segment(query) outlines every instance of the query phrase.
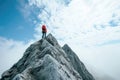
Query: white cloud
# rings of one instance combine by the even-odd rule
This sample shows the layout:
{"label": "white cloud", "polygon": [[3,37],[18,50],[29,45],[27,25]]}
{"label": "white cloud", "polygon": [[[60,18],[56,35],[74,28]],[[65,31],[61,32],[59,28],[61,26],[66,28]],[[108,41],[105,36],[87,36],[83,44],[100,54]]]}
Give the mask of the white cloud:
{"label": "white cloud", "polygon": [[[59,37],[56,38],[62,38],[70,40],[70,38],[73,39],[77,40],[79,44],[80,43],[89,46],[99,44],[97,43],[101,44],[109,40],[120,40],[119,35],[120,37],[120,33],[119,33],[115,31],[120,31],[120,27],[119,25],[114,28],[115,27],[111,28],[111,27],[109,24],[110,21],[114,19],[114,21],[117,20],[119,20],[120,16],[118,16],[116,15],[119,15],[120,11],[118,8],[119,8],[119,2],[120,0],[115,1],[111,0],[102,1],[100,0],[95,1],[89,0],[72,0],[67,6],[62,4],[61,4],[60,0],[59,2],[56,0],[50,1],[44,0],[46,1],[37,0],[33,0],[36,2],[31,2],[29,3],[39,6],[37,7],[44,6],[45,6],[43,10],[39,13],[38,17],[42,22],[47,24],[49,32],[55,33],[55,35]],[[113,17],[114,14],[116,17]],[[70,36],[69,37],[69,38],[66,37]],[[80,40],[81,42],[78,41]],[[107,38],[106,36],[107,34]],[[40,3],[42,4],[39,4]],[[41,25],[41,22],[40,23]],[[79,36],[81,37],[78,37]],[[116,37],[113,37],[114,36]]]}
{"label": "white cloud", "polygon": [[0,75],[6,70],[10,68],[11,66],[12,68],[12,65],[16,63],[22,56],[25,50],[32,42],[31,40],[29,43],[25,44],[24,42],[20,41],[15,41],[11,39],[7,39],[2,37],[0,37],[0,56],[1,54],[0,59]]}
{"label": "white cloud", "polygon": [[[79,45],[79,46],[74,45],[76,44],[69,43],[69,44],[74,51],[76,52],[79,57],[86,65],[91,72],[95,72],[101,74],[106,74],[114,78],[116,79],[114,80],[119,80],[120,78],[119,76],[120,72],[120,68],[119,70],[120,65],[119,61],[120,59],[119,60],[120,55],[119,52],[120,54],[119,50],[120,44],[114,44],[114,45],[112,44],[98,47],[94,46],[95,47],[84,47]],[[101,71],[101,73],[99,72],[96,71]],[[90,68],[89,66],[90,64]],[[94,75],[96,75],[95,73]],[[98,74],[97,76],[99,76]]]}

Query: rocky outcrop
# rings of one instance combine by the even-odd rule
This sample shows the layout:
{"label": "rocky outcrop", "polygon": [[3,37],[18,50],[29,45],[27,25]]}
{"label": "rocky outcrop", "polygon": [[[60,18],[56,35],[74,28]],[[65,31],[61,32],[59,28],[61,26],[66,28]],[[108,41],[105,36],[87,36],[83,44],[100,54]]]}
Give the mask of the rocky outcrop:
{"label": "rocky outcrop", "polygon": [[8,70],[3,73],[2,76],[1,80],[94,80],[93,76],[88,72],[84,65],[79,59],[76,54],[72,51],[68,45],[64,45],[61,49],[61,47],[58,43],[56,39],[50,34],[49,34],[46,39],[42,39],[34,43],[27,48],[22,58]]}
{"label": "rocky outcrop", "polygon": [[66,43],[62,48],[63,48],[63,49],[67,55],[67,56],[70,60],[71,65],[73,66],[76,71],[80,74],[83,80],[94,80],[93,76],[89,73],[84,64],[80,61],[78,57]]}

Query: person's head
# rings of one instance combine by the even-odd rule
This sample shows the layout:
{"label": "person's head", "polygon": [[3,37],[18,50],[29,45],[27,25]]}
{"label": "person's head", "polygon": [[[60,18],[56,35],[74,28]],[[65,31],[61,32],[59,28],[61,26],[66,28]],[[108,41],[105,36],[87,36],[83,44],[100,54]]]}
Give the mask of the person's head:
{"label": "person's head", "polygon": [[42,26],[45,27],[46,27],[44,23]]}

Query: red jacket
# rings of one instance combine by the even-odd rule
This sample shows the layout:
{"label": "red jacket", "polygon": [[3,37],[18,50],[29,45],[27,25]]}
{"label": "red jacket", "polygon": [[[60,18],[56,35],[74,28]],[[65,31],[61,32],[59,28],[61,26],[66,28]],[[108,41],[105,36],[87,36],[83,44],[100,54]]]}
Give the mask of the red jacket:
{"label": "red jacket", "polygon": [[43,32],[47,32],[47,29],[45,25],[42,25],[42,30]]}

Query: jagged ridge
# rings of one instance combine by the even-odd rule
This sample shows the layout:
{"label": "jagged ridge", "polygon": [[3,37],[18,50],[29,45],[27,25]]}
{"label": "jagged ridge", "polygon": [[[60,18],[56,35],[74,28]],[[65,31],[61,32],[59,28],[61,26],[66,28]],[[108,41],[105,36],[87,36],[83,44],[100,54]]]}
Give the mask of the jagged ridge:
{"label": "jagged ridge", "polygon": [[93,76],[88,72],[84,65],[79,59],[77,56],[71,49],[68,45],[64,45],[61,49],[61,47],[58,43],[56,39],[50,34],[49,34],[46,39],[42,39],[34,43],[27,48],[22,58],[8,70],[3,73],[2,76],[1,80],[94,80]]}

